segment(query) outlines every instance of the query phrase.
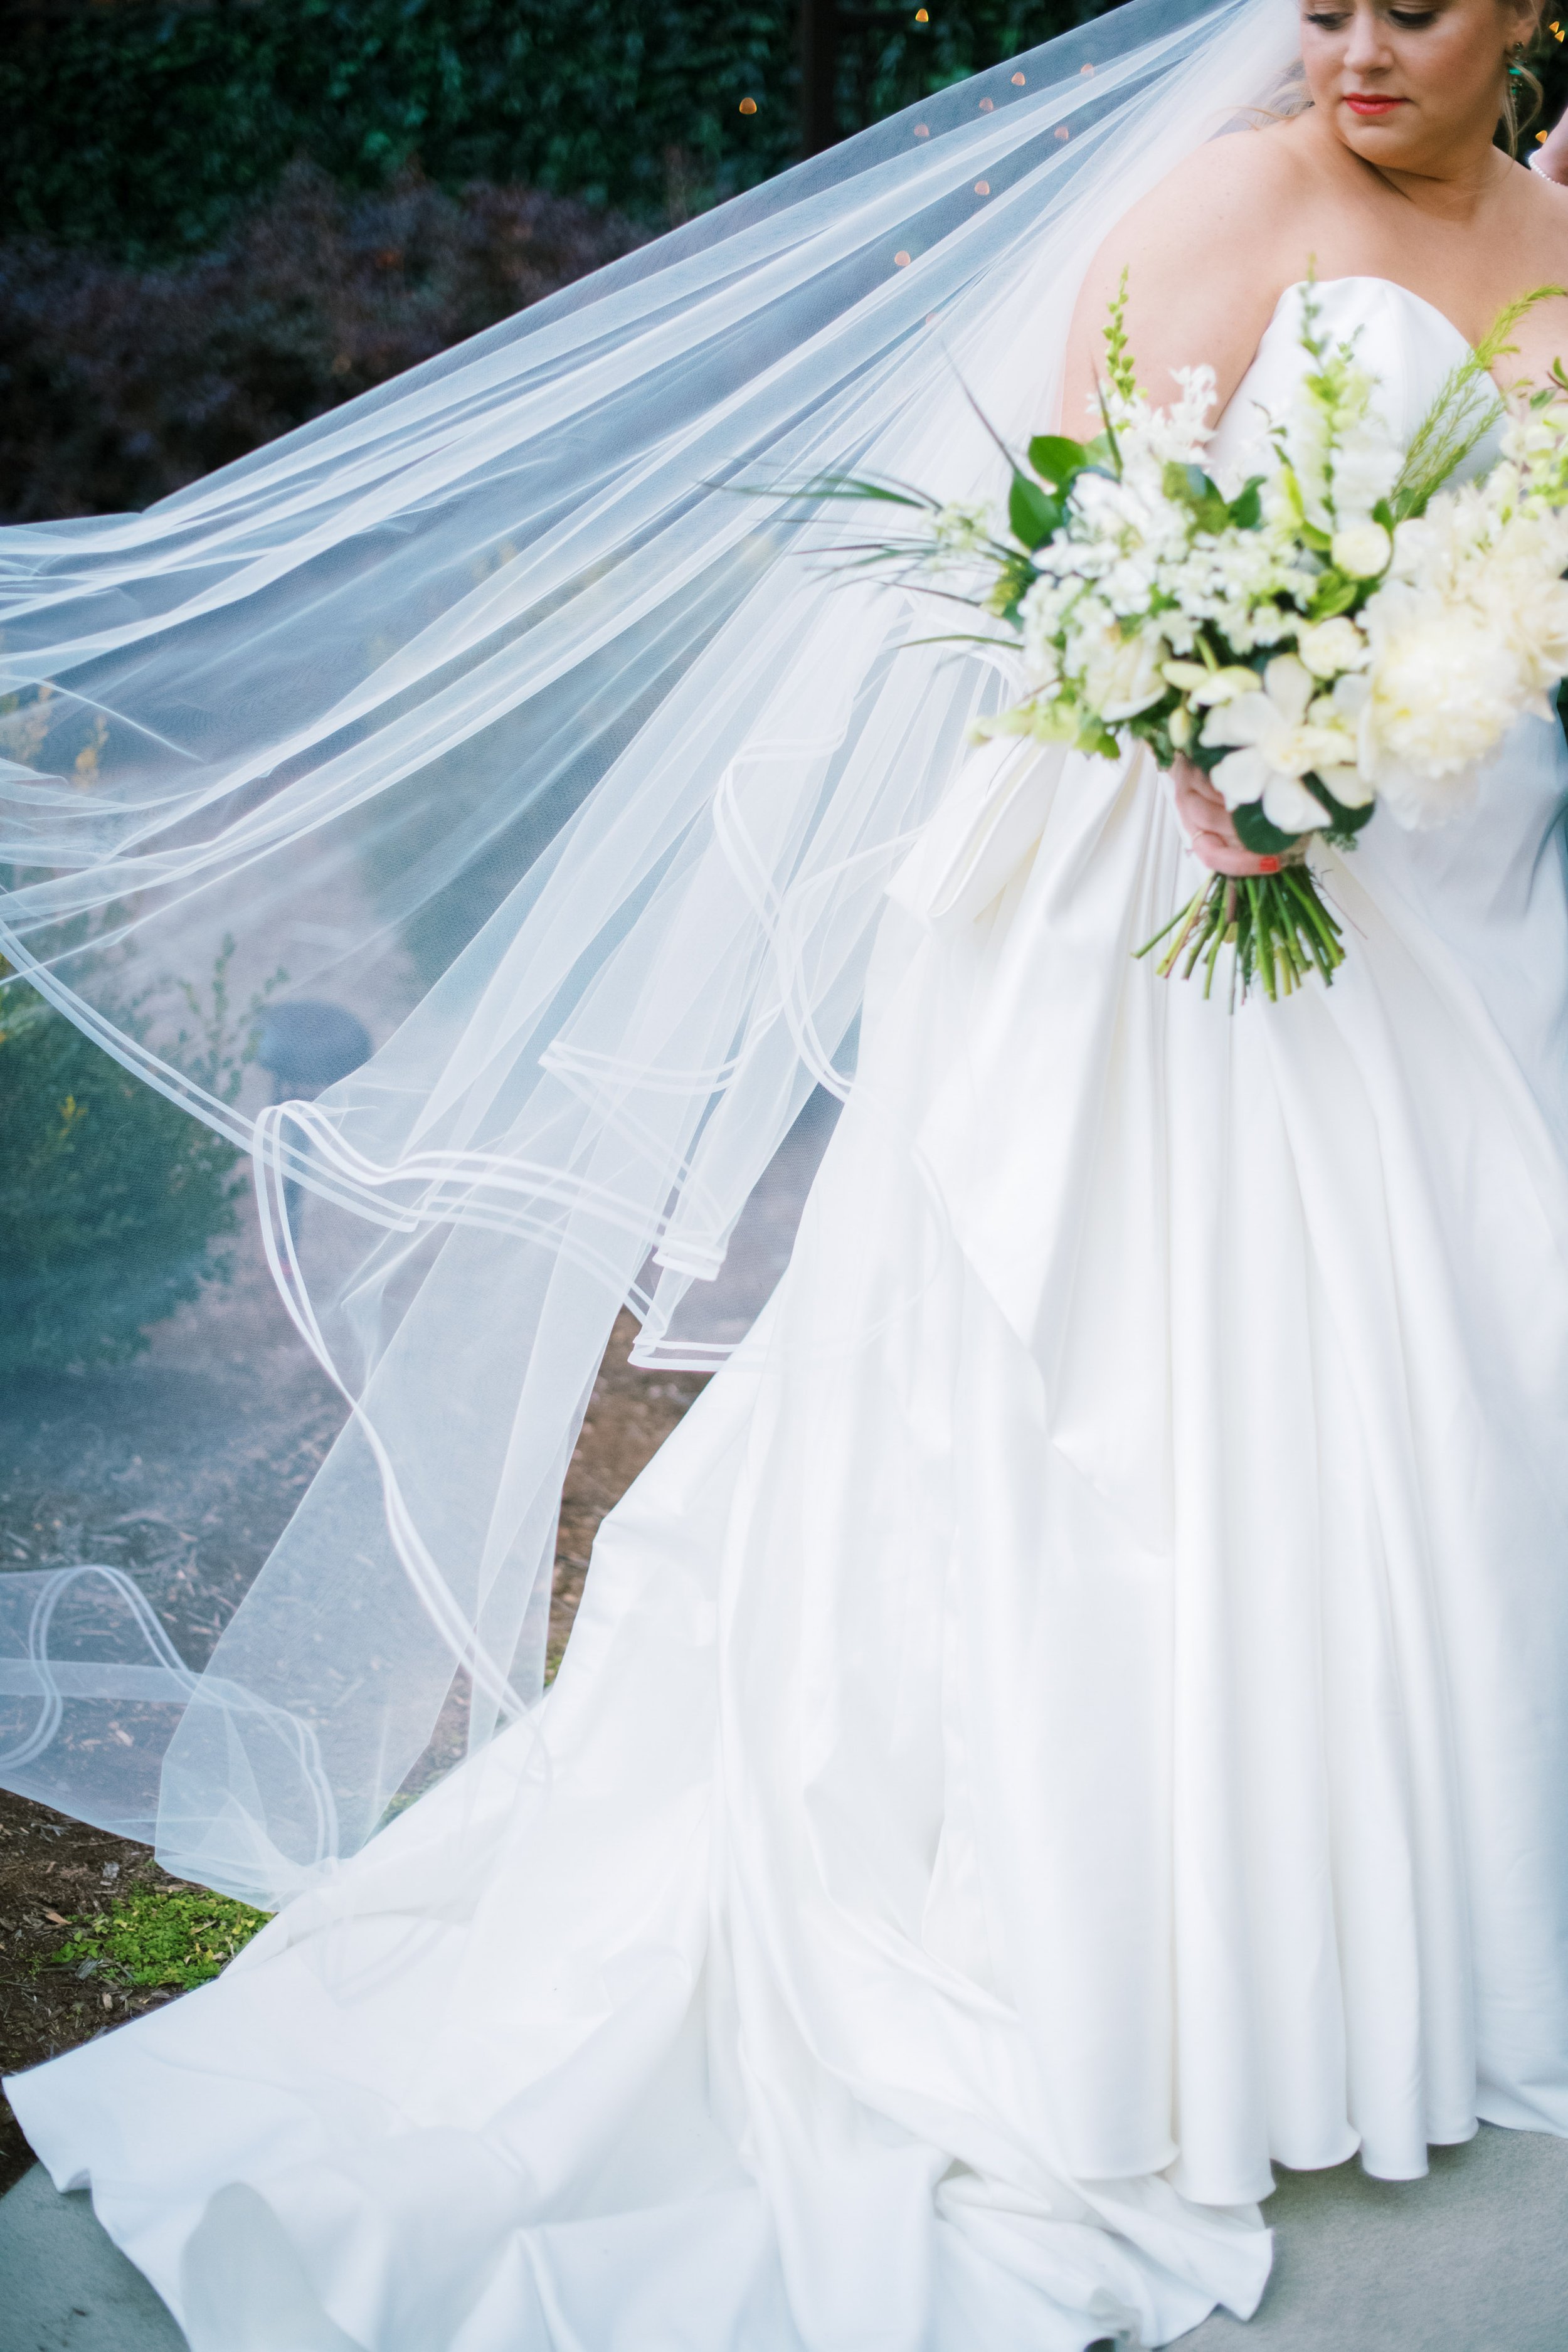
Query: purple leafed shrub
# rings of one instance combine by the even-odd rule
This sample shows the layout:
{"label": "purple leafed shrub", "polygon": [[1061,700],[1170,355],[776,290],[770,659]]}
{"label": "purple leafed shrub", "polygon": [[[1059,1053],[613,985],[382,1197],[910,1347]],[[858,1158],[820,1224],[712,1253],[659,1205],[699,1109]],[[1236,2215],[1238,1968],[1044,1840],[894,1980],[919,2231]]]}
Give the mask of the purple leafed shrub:
{"label": "purple leafed shrub", "polygon": [[0,520],[26,520],[140,508],[531,303],[637,245],[648,233],[622,217],[525,188],[474,184],[454,197],[415,177],[375,195],[345,194],[312,166],[299,164],[216,251],[179,267],[132,269],[37,241],[0,245]]}

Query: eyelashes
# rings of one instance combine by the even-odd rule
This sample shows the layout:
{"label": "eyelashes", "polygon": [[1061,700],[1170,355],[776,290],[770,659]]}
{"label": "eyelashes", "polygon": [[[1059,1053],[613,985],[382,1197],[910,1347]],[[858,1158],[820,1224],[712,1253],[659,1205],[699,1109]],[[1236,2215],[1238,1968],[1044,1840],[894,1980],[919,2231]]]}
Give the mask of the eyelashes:
{"label": "eyelashes", "polygon": [[[1388,11],[1389,21],[1402,29],[1416,30],[1425,28],[1435,23],[1441,12],[1434,9],[1424,9],[1413,11],[1393,10]],[[1341,11],[1308,11],[1304,20],[1321,30],[1331,31],[1341,28],[1347,21],[1347,13]]]}

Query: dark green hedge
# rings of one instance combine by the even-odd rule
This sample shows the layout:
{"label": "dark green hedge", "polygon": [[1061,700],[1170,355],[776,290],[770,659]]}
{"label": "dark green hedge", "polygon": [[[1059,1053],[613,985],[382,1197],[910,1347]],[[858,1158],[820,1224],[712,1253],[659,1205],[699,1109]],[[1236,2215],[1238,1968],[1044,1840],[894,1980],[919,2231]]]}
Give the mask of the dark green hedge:
{"label": "dark green hedge", "polygon": [[233,1146],[127,1071],[58,1013],[13,984],[0,998],[0,1326],[5,1331],[0,1383],[35,1368],[129,1361],[146,1346],[146,1328],[164,1319],[215,1277],[226,1279],[227,1263],[209,1244],[235,1230],[245,1176]]}
{"label": "dark green hedge", "polygon": [[[114,5],[0,8],[0,121],[7,126],[0,180],[0,236],[36,233],[137,260],[208,247],[238,205],[270,185],[291,158],[304,155],[349,187],[379,187],[412,163],[437,184],[522,182],[654,218],[694,208],[774,173],[794,158],[797,143],[796,0],[742,6],[709,0],[223,0],[161,5],[124,0]],[[845,8],[837,107],[843,132],[1097,11],[1103,0],[939,0],[925,28],[904,5]]]}

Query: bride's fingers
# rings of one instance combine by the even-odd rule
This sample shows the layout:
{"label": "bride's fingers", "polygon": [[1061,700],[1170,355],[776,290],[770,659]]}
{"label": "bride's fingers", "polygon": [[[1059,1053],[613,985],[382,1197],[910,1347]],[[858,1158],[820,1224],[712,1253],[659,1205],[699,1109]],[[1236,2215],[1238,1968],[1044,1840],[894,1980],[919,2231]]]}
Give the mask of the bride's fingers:
{"label": "bride's fingers", "polygon": [[1172,772],[1176,813],[1194,855],[1210,870],[1236,879],[1278,873],[1283,861],[1279,857],[1253,854],[1242,845],[1224,799],[1194,764],[1182,759]]}
{"label": "bride's fingers", "polygon": [[1232,877],[1257,877],[1279,872],[1284,861],[1278,856],[1261,856],[1247,851],[1231,831],[1227,835],[1215,830],[1201,829],[1190,835],[1190,845],[1194,856],[1210,870]]}
{"label": "bride's fingers", "polygon": [[1173,771],[1173,795],[1178,818],[1190,837],[1201,830],[1213,830],[1223,835],[1229,829],[1229,818],[1223,799],[1199,770],[1182,760]]}

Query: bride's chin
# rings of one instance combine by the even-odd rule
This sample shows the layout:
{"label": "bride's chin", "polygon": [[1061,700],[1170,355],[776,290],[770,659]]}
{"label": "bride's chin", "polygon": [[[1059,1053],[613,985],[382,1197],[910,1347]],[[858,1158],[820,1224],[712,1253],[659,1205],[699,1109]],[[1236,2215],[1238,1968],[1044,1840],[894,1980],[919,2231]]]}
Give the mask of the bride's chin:
{"label": "bride's chin", "polygon": [[1342,105],[1335,108],[1331,118],[1335,135],[1350,151],[1363,160],[1387,169],[1417,164],[1426,143],[1420,134],[1420,119],[1413,111],[1406,117],[1403,109],[1397,118],[1358,117]]}

